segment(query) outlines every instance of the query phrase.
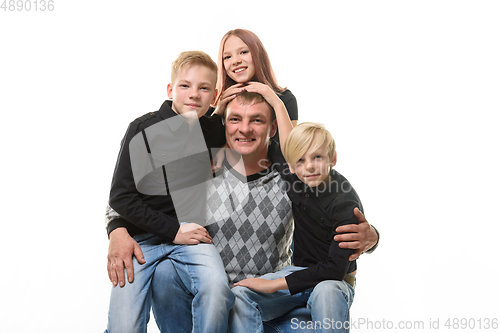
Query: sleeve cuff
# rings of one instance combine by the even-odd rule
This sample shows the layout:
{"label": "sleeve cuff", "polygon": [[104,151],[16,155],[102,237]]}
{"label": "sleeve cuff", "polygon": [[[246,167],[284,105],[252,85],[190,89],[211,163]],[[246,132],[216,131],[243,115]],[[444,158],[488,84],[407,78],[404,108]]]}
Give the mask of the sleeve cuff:
{"label": "sleeve cuff", "polygon": [[109,222],[108,226],[107,224],[107,229],[108,239],[110,234],[113,230],[114,230],[121,227],[127,228],[129,226],[129,222],[128,222],[124,219],[120,217],[118,218],[116,218]]}

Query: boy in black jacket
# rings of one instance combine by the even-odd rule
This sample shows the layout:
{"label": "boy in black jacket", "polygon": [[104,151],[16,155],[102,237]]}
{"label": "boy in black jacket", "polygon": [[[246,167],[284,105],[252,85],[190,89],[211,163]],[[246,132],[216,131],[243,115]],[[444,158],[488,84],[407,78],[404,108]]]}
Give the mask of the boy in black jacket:
{"label": "boy in black jacket", "polygon": [[[208,147],[221,147],[225,141],[223,125],[218,115],[211,119],[204,116],[216,97],[217,66],[207,54],[197,51],[182,53],[172,64],[172,77],[167,89],[170,101],[164,102],[160,110],[144,115],[130,124],[122,143],[111,186],[109,205],[120,217],[112,220],[108,226],[109,237],[132,237],[135,257],[132,264],[120,259],[120,254],[112,255],[125,249],[110,250],[108,265],[111,279],[114,285],[111,295],[107,333],[146,332],[152,300],[151,284],[157,264],[165,258],[170,259],[184,284],[194,296],[192,311],[193,330],[197,332],[226,332],[228,316],[234,297],[227,283],[227,279],[219,253],[211,243],[212,239],[204,227],[205,215],[205,181],[212,175]],[[123,266],[128,274],[128,283],[124,281]],[[172,306],[176,306],[176,300],[172,298]],[[162,316],[161,312],[154,316]]]}

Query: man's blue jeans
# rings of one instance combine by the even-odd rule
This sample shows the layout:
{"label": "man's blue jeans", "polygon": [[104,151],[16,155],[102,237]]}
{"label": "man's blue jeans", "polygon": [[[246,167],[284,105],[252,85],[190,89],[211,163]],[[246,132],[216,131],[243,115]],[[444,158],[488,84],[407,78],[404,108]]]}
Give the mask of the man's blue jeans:
{"label": "man's blue jeans", "polygon": [[[112,288],[108,318],[107,333],[141,333],[146,332],[154,293],[155,284],[158,290],[168,291],[168,285],[161,286],[154,283],[158,268],[165,262],[164,266],[176,274],[191,297],[189,316],[182,318],[194,332],[227,332],[228,313],[233,304],[234,297],[228,285],[224,267],[217,250],[212,244],[180,245],[162,243],[160,238],[150,234],[142,234],[134,237],[141,247],[147,263],[140,265],[134,257],[134,281],[126,284],[123,288],[118,286]],[[165,323],[164,316],[168,317],[169,313],[154,311],[156,323]],[[177,303],[175,296],[165,295],[171,307],[175,308]],[[161,332],[169,332],[169,329],[159,325]],[[172,322],[169,322],[171,332],[180,332],[172,328]]]}
{"label": "man's blue jeans", "polygon": [[[261,293],[245,287],[234,287],[232,290],[236,297],[233,308],[230,313],[229,332],[264,332],[264,327],[262,321],[268,321],[278,318],[297,307],[306,306],[311,312],[312,322],[303,322],[291,319],[290,329],[296,331],[297,329],[310,327],[314,328],[314,332],[348,332],[349,326],[349,311],[354,295],[354,288],[345,281],[326,280],[303,292],[293,295],[287,290],[280,290],[274,293]],[[295,271],[305,269],[302,267],[289,266],[278,272],[265,275],[261,278],[272,280],[284,277]]]}
{"label": "man's blue jeans", "polygon": [[[183,284],[180,277],[175,270],[170,260],[164,260],[157,266],[155,277],[152,282],[153,298],[153,310],[157,324],[160,328],[161,332],[176,333],[191,332],[192,327],[190,319],[191,315],[191,304],[194,298],[189,291]],[[309,333],[317,332],[309,326],[312,321],[308,300],[312,302],[314,299],[309,298],[306,302],[280,317],[263,323],[265,333],[290,333],[292,332]],[[327,290],[317,294],[319,299],[321,299],[328,304],[326,308],[333,304],[332,295],[340,293]],[[344,281],[337,281],[342,282],[341,286],[346,286],[347,293],[350,299],[349,306],[352,302],[354,295],[354,289]],[[306,300],[307,294],[300,296]],[[323,284],[328,289],[329,284]],[[247,329],[241,332],[247,332]]]}

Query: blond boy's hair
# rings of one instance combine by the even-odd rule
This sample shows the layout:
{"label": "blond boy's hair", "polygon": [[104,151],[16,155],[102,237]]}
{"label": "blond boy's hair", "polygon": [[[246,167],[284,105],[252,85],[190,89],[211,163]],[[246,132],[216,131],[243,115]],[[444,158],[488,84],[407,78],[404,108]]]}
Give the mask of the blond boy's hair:
{"label": "blond boy's hair", "polygon": [[336,148],[335,142],[331,134],[322,124],[310,122],[304,122],[296,126],[290,133],[285,143],[284,150],[284,156],[287,162],[294,168],[299,159],[311,148],[315,150],[326,147],[330,159],[334,157]]}
{"label": "blond boy's hair", "polygon": [[209,55],[204,52],[200,51],[185,51],[180,54],[175,61],[171,64],[171,80],[172,84],[174,83],[180,70],[186,66],[200,65],[204,66],[208,68],[213,71],[215,78],[214,87],[217,81],[217,64],[213,61]]}

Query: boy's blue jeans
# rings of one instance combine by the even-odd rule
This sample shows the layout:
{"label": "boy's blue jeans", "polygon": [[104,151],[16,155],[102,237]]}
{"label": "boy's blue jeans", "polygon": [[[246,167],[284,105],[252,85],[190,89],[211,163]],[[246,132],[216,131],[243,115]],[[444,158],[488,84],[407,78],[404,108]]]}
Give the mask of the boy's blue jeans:
{"label": "boy's blue jeans", "polygon": [[[190,319],[191,315],[191,304],[193,297],[184,285],[179,276],[176,272],[171,261],[167,260],[162,262],[158,265],[152,285],[153,293],[153,310],[157,324],[162,332],[174,333],[191,332],[192,327]],[[293,332],[308,333],[313,333],[317,331],[310,327],[312,309],[308,303],[317,304],[320,309],[325,302],[324,310],[338,303],[351,305],[354,297],[354,289],[344,281],[330,281],[334,283],[325,283],[322,288],[317,288],[315,298],[311,298],[311,290],[305,292],[300,295],[290,296],[298,298],[293,302],[300,304],[295,309],[278,318],[263,323],[264,333],[289,333]],[[304,269],[299,267],[289,266],[289,269]],[[337,301],[335,296],[339,297],[341,295],[344,300]],[[246,327],[242,332],[251,332]],[[315,317],[322,314],[315,313]],[[292,272],[287,270],[287,274]],[[336,287],[340,286],[340,290]]]}
{"label": "boy's blue jeans", "polygon": [[[156,286],[156,292],[165,292],[170,287],[154,283],[158,267],[164,266],[176,273],[191,298],[189,315],[178,319],[187,322],[194,332],[227,332],[228,313],[233,304],[234,296],[228,285],[223,263],[217,250],[212,244],[180,245],[162,243],[160,238],[150,234],[142,234],[134,237],[141,247],[146,263],[141,266],[134,257],[134,281],[126,284],[123,288],[118,286],[112,288],[108,318],[107,333],[142,333],[147,331],[147,325]],[[154,314],[157,323],[165,323],[165,317],[170,314],[155,310]],[[165,295],[168,302],[165,306],[175,309],[178,301],[174,296]],[[169,328],[159,326],[162,332],[179,332],[170,321]]]}
{"label": "boy's blue jeans", "polygon": [[[268,321],[273,320],[285,314],[295,308],[307,306],[311,313],[312,322],[302,322],[298,319],[292,319],[289,324],[290,331],[299,331],[303,328],[314,327],[314,332],[349,332],[349,309],[352,303],[354,295],[354,288],[345,281],[326,280],[303,292],[293,295],[287,290],[280,290],[274,293],[260,293],[245,287],[234,287],[232,290],[236,297],[233,308],[230,312],[229,332],[264,332],[264,326],[262,321]],[[284,277],[295,271],[305,269],[302,267],[289,266],[278,272],[265,275],[261,278],[272,280]]]}

